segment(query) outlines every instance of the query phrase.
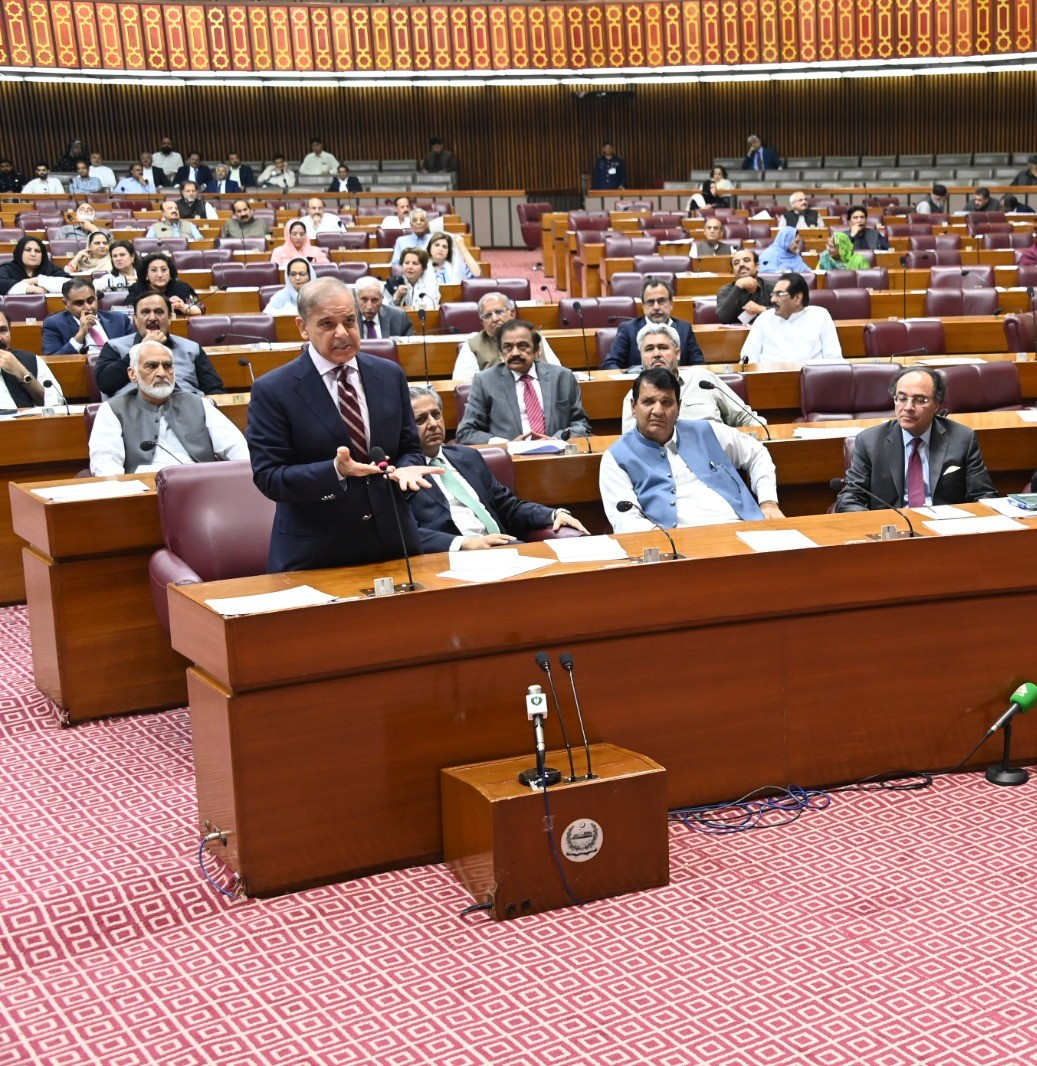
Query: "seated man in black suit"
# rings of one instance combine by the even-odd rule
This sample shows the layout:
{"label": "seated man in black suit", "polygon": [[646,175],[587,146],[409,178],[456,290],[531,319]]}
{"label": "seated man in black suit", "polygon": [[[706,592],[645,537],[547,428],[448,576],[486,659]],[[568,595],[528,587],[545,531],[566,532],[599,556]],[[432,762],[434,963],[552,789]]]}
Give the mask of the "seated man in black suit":
{"label": "seated man in black suit", "polygon": [[564,508],[555,509],[522,500],[494,477],[478,450],[461,445],[444,445],[445,429],[441,399],[433,388],[412,385],[409,393],[423,453],[428,464],[443,467],[444,473],[428,491],[417,493],[411,498],[411,508],[419,527],[422,549],[425,553],[490,548],[511,543],[532,531],[550,526],[555,530],[567,526],[586,534],[586,528]]}
{"label": "seated man in black suit", "polygon": [[[907,506],[911,507],[972,502],[999,495],[984,464],[974,430],[937,415],[946,394],[946,381],[939,371],[918,367],[903,368],[891,381],[890,390],[895,406],[894,419],[857,434],[853,460],[834,509],[839,512]],[[880,499],[872,499],[862,489],[866,489]]]}
{"label": "seated man in black suit", "polygon": [[200,153],[193,151],[188,154],[186,163],[177,170],[174,176],[174,185],[181,188],[185,182],[191,181],[203,188],[213,180],[213,175],[209,167],[201,163]]}
{"label": "seated man in black suit", "polygon": [[42,325],[42,347],[44,355],[61,354],[81,354],[92,348],[99,351],[109,340],[133,332],[134,324],[124,313],[98,311],[98,296],[90,280],[75,277],[61,287],[66,310],[47,316]]}
{"label": "seated man in black suit", "polygon": [[222,194],[242,191],[238,182],[230,179],[229,168],[224,164],[217,164],[213,179],[204,186],[205,193],[215,193]]}
{"label": "seated man in black suit", "polygon": [[650,276],[644,278],[641,295],[644,314],[625,323],[620,327],[608,354],[602,363],[602,369],[625,369],[629,367],[641,368],[641,360],[636,338],[641,328],[647,323],[670,325],[677,330],[681,340],[680,365],[704,364],[704,357],[689,323],[671,317],[674,304],[674,288],[669,282]]}

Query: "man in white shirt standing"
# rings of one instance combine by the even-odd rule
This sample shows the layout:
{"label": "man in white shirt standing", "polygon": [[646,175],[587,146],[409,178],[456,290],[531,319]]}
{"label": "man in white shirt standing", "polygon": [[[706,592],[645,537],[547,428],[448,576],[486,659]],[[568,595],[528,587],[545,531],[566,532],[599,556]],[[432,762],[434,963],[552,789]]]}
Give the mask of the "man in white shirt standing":
{"label": "man in white shirt standing", "polygon": [[42,161],[34,164],[35,177],[23,186],[22,193],[29,195],[63,195],[65,191],[59,179],[50,176],[48,163]]}
{"label": "man in white shirt standing", "polygon": [[176,389],[172,351],[156,341],[144,341],[130,348],[128,375],[138,388],[112,398],[98,409],[89,442],[90,468],[92,476],[108,476],[170,466],[222,460],[247,462],[249,454],[245,439],[238,428],[208,400],[196,394]]}
{"label": "man in white shirt standing", "polygon": [[323,176],[329,178],[336,173],[339,165],[338,161],[331,153],[324,151],[320,137],[313,136],[310,143],[310,151],[301,162],[299,170],[300,175],[309,176]]}
{"label": "man in white shirt standing", "polygon": [[741,361],[756,363],[801,363],[844,359],[835,325],[828,311],[822,308],[809,306],[809,289],[803,276],[797,273],[785,273],[774,284],[771,299],[773,307],[759,315],[754,321],[741,351]]}

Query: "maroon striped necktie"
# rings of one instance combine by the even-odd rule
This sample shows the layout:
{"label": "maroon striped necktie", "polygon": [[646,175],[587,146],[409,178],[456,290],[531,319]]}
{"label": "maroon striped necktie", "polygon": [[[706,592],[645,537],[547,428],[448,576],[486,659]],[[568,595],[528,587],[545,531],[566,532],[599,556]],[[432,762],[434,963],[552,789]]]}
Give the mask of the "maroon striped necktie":
{"label": "maroon striped necktie", "polygon": [[908,476],[908,507],[915,508],[925,506],[926,497],[924,476],[920,452],[921,437],[913,437],[909,444],[911,452],[908,458],[907,472]]}
{"label": "maroon striped necktie", "polygon": [[536,392],[532,377],[524,374],[521,378],[524,386],[524,404],[530,431],[542,435],[546,435],[546,426],[541,402]]}
{"label": "maroon striped necktie", "polygon": [[365,427],[358,395],[353,384],[349,379],[349,371],[356,372],[354,367],[343,365],[337,369],[337,387],[338,407],[351,437],[350,457],[357,462],[366,463],[368,458]]}

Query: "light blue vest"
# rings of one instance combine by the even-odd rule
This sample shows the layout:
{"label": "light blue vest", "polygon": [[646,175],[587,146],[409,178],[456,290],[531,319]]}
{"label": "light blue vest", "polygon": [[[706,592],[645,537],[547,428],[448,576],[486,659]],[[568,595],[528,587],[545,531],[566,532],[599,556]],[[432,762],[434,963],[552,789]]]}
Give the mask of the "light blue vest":
{"label": "light blue vest", "polygon": [[[743,521],[761,520],[764,516],[755,499],[731,463],[708,422],[678,420],[675,427],[678,454],[692,472],[707,486],[723,498]],[[638,504],[650,519],[665,528],[676,528],[676,489],[665,449],[660,445],[645,438],[636,429],[626,434],[609,449],[618,464],[630,478]]]}

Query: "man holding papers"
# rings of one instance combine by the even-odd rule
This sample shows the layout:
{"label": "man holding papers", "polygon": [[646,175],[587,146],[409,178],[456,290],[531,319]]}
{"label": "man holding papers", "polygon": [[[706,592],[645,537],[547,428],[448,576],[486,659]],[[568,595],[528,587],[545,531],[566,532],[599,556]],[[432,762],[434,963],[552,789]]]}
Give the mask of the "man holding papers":
{"label": "man holding papers", "polygon": [[[766,449],[753,437],[718,422],[678,420],[680,384],[668,369],[654,368],[644,370],[635,382],[633,393],[635,426],[603,454],[599,472],[599,487],[607,518],[616,533],[647,531],[655,524],[666,529],[783,517],[777,502],[775,467]],[[635,508],[621,513],[618,505],[625,500],[635,504]],[[738,471],[747,472],[753,489],[750,493]]]}
{"label": "man holding papers", "polygon": [[443,475],[429,491],[416,493],[411,500],[411,508],[419,527],[422,550],[426,553],[490,548],[512,543],[533,531],[549,527],[556,531],[565,525],[587,535],[587,529],[565,509],[555,509],[521,500],[508,488],[496,480],[477,449],[456,445],[444,446],[445,426],[440,396],[433,388],[413,386],[409,390],[422,450],[428,465],[442,468]]}
{"label": "man holding papers", "polygon": [[939,371],[920,367],[905,368],[891,380],[889,388],[894,400],[894,419],[857,434],[853,459],[835,507],[838,512],[908,506],[951,505],[992,498],[998,494],[986,468],[973,429],[937,416],[946,393],[945,379]]}

